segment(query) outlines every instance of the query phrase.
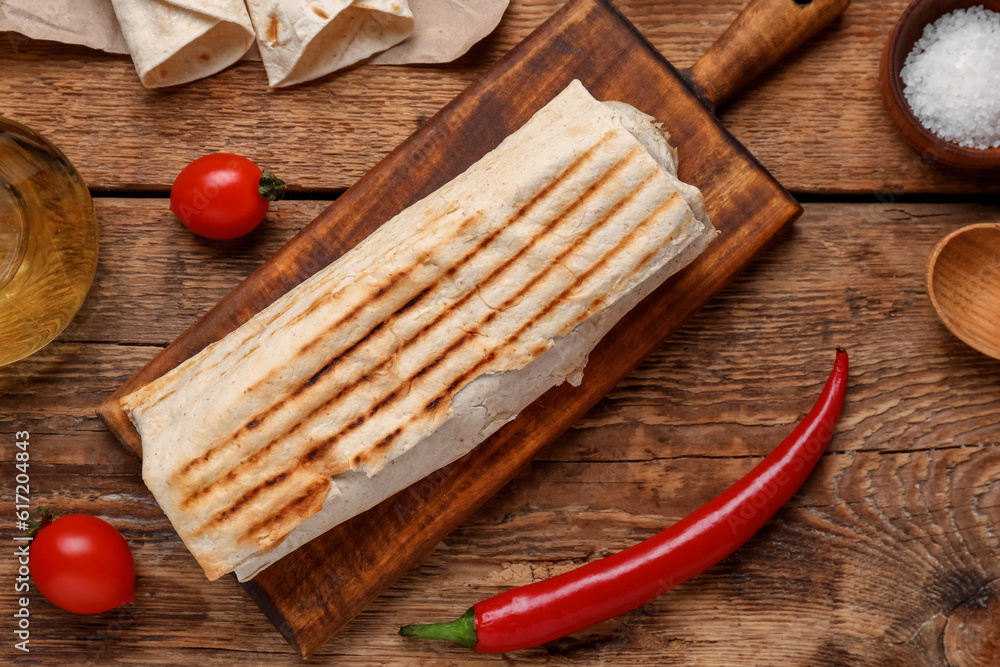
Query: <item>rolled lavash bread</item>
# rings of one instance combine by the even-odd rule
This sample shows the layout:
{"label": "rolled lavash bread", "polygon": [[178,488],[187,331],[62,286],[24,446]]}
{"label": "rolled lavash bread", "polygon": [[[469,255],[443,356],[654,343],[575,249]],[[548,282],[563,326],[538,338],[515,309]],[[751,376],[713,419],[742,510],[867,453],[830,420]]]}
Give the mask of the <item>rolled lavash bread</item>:
{"label": "rolled lavash bread", "polygon": [[677,180],[675,153],[652,118],[626,105],[597,102],[576,80],[517,131],[451,182],[395,216],[352,250],[271,304],[236,330],[120,402],[142,438],[143,478],[184,542],[212,580],[233,569],[245,581],[297,547],[467,453],[553,385],[580,382],[589,351],[631,307],[698,255],[715,235],[698,189]]}
{"label": "rolled lavash bread", "polygon": [[216,73],[240,59],[254,42],[253,26],[243,0],[111,0],[138,74],[143,85],[150,88],[170,86],[189,82]]}
{"label": "rolled lavash bread", "polygon": [[405,0],[245,0],[256,31],[258,45],[271,87],[289,86],[316,78],[350,65],[401,42],[412,33],[414,24],[413,16]]}

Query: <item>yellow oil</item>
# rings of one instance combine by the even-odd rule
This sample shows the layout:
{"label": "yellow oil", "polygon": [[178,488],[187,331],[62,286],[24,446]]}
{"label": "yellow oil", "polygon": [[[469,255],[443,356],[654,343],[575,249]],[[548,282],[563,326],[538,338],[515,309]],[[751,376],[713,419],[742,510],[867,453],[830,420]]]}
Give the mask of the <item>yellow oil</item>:
{"label": "yellow oil", "polygon": [[11,363],[35,352],[53,339],[67,326],[82,304],[94,278],[98,252],[98,227],[89,192],[71,163],[50,143],[24,126],[0,118],[0,365]]}

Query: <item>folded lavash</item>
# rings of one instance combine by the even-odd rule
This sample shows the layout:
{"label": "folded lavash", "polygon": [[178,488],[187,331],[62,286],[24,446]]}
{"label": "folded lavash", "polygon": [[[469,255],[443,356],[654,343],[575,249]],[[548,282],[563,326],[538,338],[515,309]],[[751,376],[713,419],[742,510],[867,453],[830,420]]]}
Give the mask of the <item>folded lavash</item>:
{"label": "folded lavash", "polygon": [[401,42],[412,33],[414,24],[413,16],[405,0],[245,0],[256,30],[258,45],[271,87],[289,86],[316,78],[350,65]]}
{"label": "folded lavash", "polygon": [[154,88],[180,84],[211,75],[227,67],[241,58],[253,43],[254,31],[244,0],[112,0],[113,5],[140,79],[144,86]]}
{"label": "folded lavash", "polygon": [[696,257],[716,234],[705,212],[700,191],[676,178],[676,155],[652,118],[623,103],[598,103],[576,80],[517,131],[455,179],[391,219],[352,250],[274,302],[236,330],[120,402],[142,438],[143,479],[210,580],[234,569],[243,581],[296,548],[466,453],[554,385],[579,382],[590,350],[623,315],[664,280]]}

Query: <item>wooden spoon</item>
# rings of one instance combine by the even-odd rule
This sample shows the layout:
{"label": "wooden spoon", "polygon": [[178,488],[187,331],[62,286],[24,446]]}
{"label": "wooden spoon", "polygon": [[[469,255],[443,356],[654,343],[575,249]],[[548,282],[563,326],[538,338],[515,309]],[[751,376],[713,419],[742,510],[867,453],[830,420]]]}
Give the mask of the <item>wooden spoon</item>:
{"label": "wooden spoon", "polygon": [[880,65],[879,80],[882,99],[888,113],[903,135],[924,158],[957,167],[978,168],[994,167],[1000,165],[1000,148],[977,149],[964,147],[940,138],[924,127],[911,110],[903,93],[904,86],[900,77],[900,73],[906,58],[922,35],[926,25],[955,10],[983,4],[986,9],[1000,12],[1000,0],[914,0],[903,12],[885,44]]}
{"label": "wooden spoon", "polygon": [[930,255],[927,267],[927,283],[929,296],[943,323],[960,339],[975,349],[995,359],[1000,359],[1000,223],[985,223],[964,227],[950,234],[940,241]]}

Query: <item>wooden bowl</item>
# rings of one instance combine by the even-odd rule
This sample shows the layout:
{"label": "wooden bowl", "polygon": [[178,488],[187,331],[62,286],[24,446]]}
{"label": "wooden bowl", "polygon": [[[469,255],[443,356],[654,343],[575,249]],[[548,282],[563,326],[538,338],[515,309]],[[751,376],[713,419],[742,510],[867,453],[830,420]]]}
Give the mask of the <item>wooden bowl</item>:
{"label": "wooden bowl", "polygon": [[930,298],[941,320],[961,340],[977,350],[996,359],[1000,359],[1000,223],[986,223],[967,226],[952,233],[939,242],[929,257],[927,268],[927,285]]}
{"label": "wooden bowl", "polygon": [[882,100],[890,116],[904,136],[923,157],[952,166],[971,168],[984,168],[1000,166],[1000,148],[976,149],[964,147],[940,138],[924,127],[911,110],[903,93],[903,85],[900,75],[905,59],[921,36],[926,25],[935,21],[945,14],[958,9],[981,5],[990,10],[1000,12],[1000,0],[914,0],[904,11],[890,34],[883,50],[879,75]]}

